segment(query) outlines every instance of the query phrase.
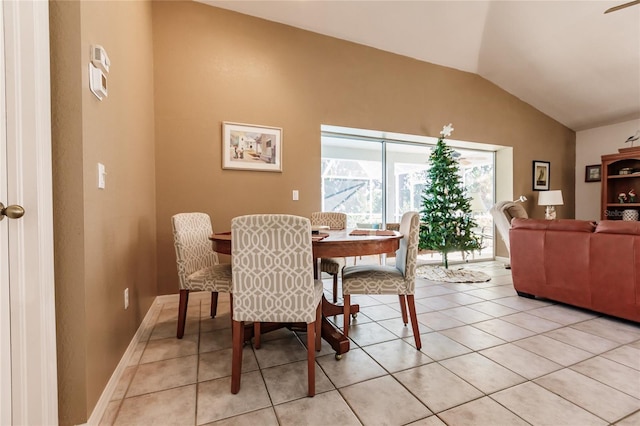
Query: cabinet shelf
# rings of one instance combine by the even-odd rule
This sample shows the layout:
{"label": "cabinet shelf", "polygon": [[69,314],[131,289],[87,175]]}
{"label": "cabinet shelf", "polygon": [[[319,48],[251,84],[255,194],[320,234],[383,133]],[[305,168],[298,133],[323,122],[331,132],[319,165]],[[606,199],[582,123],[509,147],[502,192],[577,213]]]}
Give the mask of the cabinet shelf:
{"label": "cabinet shelf", "polygon": [[608,179],[626,179],[640,177],[640,173],[632,173],[634,174],[619,175],[615,175],[607,176]]}
{"label": "cabinet shelf", "polygon": [[[618,200],[617,195],[623,193],[628,195],[629,191],[634,189],[640,198],[640,172],[635,172],[636,170],[640,170],[640,149],[623,151],[615,154],[603,155],[601,167],[602,178],[601,183],[601,220],[619,220],[623,210],[628,209],[640,209],[640,202],[629,203],[611,202],[611,200]],[[634,170],[634,172],[629,174],[619,174],[621,170]]]}

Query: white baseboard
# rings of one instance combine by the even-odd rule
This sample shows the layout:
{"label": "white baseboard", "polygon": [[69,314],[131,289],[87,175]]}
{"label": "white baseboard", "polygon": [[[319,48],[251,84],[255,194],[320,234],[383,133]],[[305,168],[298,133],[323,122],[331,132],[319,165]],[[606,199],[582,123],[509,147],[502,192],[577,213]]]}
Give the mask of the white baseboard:
{"label": "white baseboard", "polygon": [[496,256],[495,259],[496,261],[501,262],[507,264],[511,263],[510,262],[510,259],[508,257]]}
{"label": "white baseboard", "polygon": [[[171,294],[167,295],[156,296],[155,304],[179,303],[179,294]],[[198,300],[207,299],[211,298],[211,292],[207,291],[189,291],[189,299],[190,301],[194,300]]]}
{"label": "white baseboard", "polygon": [[[147,328],[151,325],[155,319],[155,313],[161,306],[165,301],[166,296],[157,296],[149,309],[117,366],[112,375],[86,424],[84,425],[98,425],[103,417],[108,405],[111,400],[120,379],[131,359],[142,336],[147,332]],[[177,300],[177,295],[168,295],[173,297]]]}
{"label": "white baseboard", "polygon": [[170,294],[168,295],[161,295],[156,297],[154,304],[162,304],[174,302],[178,302],[179,300],[179,294]]}
{"label": "white baseboard", "polygon": [[[157,295],[148,311],[113,373],[94,409],[86,424],[78,426],[91,425],[98,425],[103,417],[124,371],[129,366],[131,358],[143,336],[148,332],[150,333],[149,327],[153,325],[156,312],[160,309],[163,304],[179,302],[179,294]],[[190,300],[209,298],[211,297],[211,292],[190,292],[189,297]]]}

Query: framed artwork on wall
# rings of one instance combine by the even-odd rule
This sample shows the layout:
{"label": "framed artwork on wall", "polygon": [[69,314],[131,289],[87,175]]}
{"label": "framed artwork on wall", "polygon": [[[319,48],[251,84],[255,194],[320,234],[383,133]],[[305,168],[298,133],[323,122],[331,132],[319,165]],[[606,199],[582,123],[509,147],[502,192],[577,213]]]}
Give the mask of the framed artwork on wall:
{"label": "framed artwork on wall", "polygon": [[533,160],[533,190],[549,190],[550,180],[550,162],[546,161],[539,161]]}
{"label": "framed artwork on wall", "polygon": [[222,169],[228,169],[282,172],[282,128],[229,122],[223,122],[222,129]]}
{"label": "framed artwork on wall", "polygon": [[585,169],[585,182],[600,182],[601,180],[601,164],[597,164],[595,165],[587,165]]}

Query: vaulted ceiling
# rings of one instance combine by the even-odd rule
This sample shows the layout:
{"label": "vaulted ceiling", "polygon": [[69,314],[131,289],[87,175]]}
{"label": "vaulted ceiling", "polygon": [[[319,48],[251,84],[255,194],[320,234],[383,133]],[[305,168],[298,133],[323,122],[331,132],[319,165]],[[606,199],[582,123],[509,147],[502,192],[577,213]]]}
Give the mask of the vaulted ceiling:
{"label": "vaulted ceiling", "polygon": [[204,3],[361,44],[421,60],[478,74],[570,128],[577,131],[640,118],[640,4],[604,15],[604,10],[630,0],[606,1],[347,1],[314,0],[302,1],[233,1],[197,0]]}

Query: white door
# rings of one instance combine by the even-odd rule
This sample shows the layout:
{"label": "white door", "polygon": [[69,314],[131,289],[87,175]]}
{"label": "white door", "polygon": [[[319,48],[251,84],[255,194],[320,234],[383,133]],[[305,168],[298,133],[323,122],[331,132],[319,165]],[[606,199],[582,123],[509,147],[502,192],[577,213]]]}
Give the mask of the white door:
{"label": "white door", "polygon": [[[10,326],[9,279],[8,267],[9,263],[8,252],[9,247],[8,236],[8,223],[1,221],[0,226],[0,342],[0,425],[6,425],[11,424],[11,383]],[[6,202],[7,198],[7,174],[6,145],[6,125],[2,124],[0,135],[0,202]],[[0,105],[0,117],[6,117],[5,110],[4,46],[3,6],[0,6]]]}
{"label": "white door", "polygon": [[17,205],[24,207],[25,213],[21,218],[4,218],[0,222],[0,424],[57,424],[57,392],[53,250],[50,95],[48,2],[40,1],[23,0],[19,1],[1,1],[0,9],[0,202],[6,206]]}

